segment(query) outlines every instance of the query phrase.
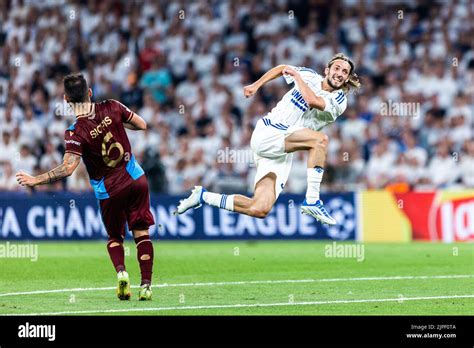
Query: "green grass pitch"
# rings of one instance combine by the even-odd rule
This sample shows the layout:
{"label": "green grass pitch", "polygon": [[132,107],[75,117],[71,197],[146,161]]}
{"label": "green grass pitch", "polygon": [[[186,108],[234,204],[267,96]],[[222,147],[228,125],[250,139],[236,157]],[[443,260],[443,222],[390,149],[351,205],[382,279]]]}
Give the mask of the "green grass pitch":
{"label": "green grass pitch", "polygon": [[[408,244],[364,244],[364,261],[360,262],[353,258],[332,258],[325,255],[326,248],[332,242],[300,241],[278,241],[174,242],[154,241],[155,255],[153,302],[138,302],[138,288],[132,288],[132,300],[121,302],[115,296],[116,276],[106,250],[105,242],[38,242],[38,259],[35,263],[28,259],[0,258],[0,315],[11,314],[114,315],[472,315],[474,311],[474,291],[473,244],[412,243]],[[126,264],[133,285],[139,285],[139,270],[133,241],[127,240],[125,246],[129,248]]]}

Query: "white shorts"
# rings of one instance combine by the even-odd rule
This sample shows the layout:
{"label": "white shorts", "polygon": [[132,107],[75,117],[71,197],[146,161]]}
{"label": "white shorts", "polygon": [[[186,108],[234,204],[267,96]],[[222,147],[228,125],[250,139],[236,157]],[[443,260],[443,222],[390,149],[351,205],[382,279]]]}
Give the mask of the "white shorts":
{"label": "white shorts", "polygon": [[305,128],[300,126],[290,126],[279,123],[275,123],[266,118],[262,118],[257,123],[252,135],[250,144],[254,155],[254,160],[256,167],[256,174],[254,182],[254,187],[263,177],[272,172],[276,175],[275,191],[277,199],[282,191],[288,179],[292,164],[293,154],[285,152],[285,138],[296,131]]}

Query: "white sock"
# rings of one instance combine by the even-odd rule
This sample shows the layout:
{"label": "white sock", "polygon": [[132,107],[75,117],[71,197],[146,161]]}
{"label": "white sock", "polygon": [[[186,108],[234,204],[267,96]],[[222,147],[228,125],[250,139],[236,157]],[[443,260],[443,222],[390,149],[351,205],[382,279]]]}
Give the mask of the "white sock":
{"label": "white sock", "polygon": [[324,169],[318,166],[314,168],[307,168],[307,183],[306,202],[309,204],[313,204],[320,199],[319,193],[320,191],[320,186],[324,172]]}
{"label": "white sock", "polygon": [[234,211],[234,195],[228,195],[215,193],[207,191],[203,193],[203,198],[204,202],[212,206],[213,206],[231,211]]}

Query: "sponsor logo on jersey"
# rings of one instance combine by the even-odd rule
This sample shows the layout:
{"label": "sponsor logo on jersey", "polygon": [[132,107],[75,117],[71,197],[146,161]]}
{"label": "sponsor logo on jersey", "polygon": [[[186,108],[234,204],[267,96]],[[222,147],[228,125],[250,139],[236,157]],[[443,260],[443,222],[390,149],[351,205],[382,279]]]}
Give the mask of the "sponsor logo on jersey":
{"label": "sponsor logo on jersey", "polygon": [[302,111],[304,112],[308,110],[309,106],[308,105],[305,101],[303,97],[299,91],[295,89],[294,91],[293,89],[292,95],[291,102],[295,105]]}
{"label": "sponsor logo on jersey", "polygon": [[65,140],[66,145],[67,144],[71,144],[79,146],[81,146],[81,143],[77,141],[73,140]]}

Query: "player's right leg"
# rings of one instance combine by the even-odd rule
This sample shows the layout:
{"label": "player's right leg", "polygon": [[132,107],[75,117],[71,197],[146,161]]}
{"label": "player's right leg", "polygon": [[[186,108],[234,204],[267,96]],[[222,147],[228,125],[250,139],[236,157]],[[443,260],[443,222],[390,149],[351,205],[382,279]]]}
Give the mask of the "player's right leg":
{"label": "player's right leg", "polygon": [[129,229],[132,231],[137,250],[137,259],[140,267],[141,279],[139,294],[139,301],[152,300],[152,292],[151,287],[153,270],[154,254],[154,248],[149,233],[149,226],[154,225],[155,222],[150,210],[150,198],[147,180],[145,174],[133,182],[129,190],[126,199],[126,213]]}
{"label": "player's right leg", "polygon": [[228,195],[210,192],[200,186],[196,186],[189,197],[181,201],[176,210],[175,215],[183,213],[192,208],[197,208],[205,203],[209,205],[259,218],[264,218],[271,210],[276,200],[275,188],[276,176],[274,173],[269,173],[258,181],[255,187],[255,192],[252,198],[241,195]]}
{"label": "player's right leg", "polygon": [[99,201],[102,220],[109,236],[109,239],[107,245],[107,250],[111,260],[117,273],[117,297],[121,300],[129,300],[131,296],[130,281],[125,265],[125,259],[123,243],[124,242],[126,218],[122,205],[123,200],[118,197],[114,197]]}
{"label": "player's right leg", "polygon": [[324,207],[323,203],[319,196],[320,186],[324,171],[324,166],[329,138],[323,133],[304,128],[294,132],[285,138],[285,152],[291,153],[291,152],[308,150],[307,173],[307,179],[308,185],[305,199],[301,207],[302,213],[309,215],[324,223],[332,225],[337,223],[335,219],[331,217]]}

